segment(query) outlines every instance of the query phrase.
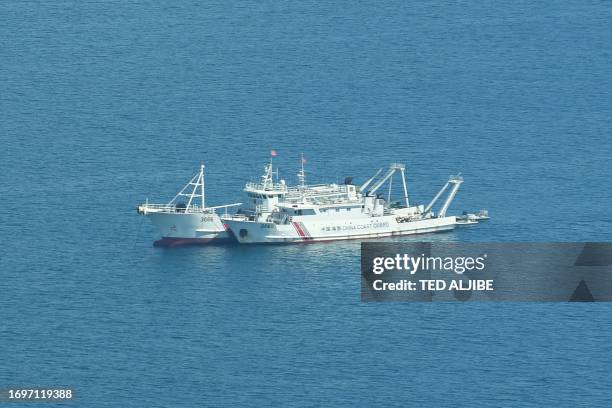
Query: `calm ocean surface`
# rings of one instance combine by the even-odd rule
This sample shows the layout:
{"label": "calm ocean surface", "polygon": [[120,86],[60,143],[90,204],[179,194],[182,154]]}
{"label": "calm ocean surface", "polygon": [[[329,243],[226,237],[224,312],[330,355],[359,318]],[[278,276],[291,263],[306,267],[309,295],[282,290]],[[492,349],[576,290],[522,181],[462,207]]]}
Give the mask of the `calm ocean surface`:
{"label": "calm ocean surface", "polygon": [[272,148],[277,150],[281,177],[295,183],[301,151],[307,156],[310,181],[340,181],[351,174],[358,183],[392,161],[406,162],[412,199],[425,204],[452,173],[462,172],[466,180],[451,210],[489,208],[493,221],[478,227],[416,239],[470,241],[611,241],[612,167],[612,8],[609,2],[439,2],[427,5],[402,2],[208,2],[64,1],[42,2],[5,0],[0,5],[0,192],[2,199],[0,266],[0,386],[74,387],[78,398],[71,406],[98,407],[288,406],[610,406],[612,382],[612,306],[605,304],[360,304],[359,242],[346,242],[280,247],[240,247],[152,248],[157,232],[134,211],[138,201],[170,199],[204,160],[207,166],[208,204],[242,201],[242,183],[259,176]]}

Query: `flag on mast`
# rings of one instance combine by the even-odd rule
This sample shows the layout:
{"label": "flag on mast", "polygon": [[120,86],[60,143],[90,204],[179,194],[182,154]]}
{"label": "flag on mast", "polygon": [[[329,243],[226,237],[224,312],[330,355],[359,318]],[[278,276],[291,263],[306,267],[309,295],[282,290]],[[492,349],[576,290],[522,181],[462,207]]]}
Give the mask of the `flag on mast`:
{"label": "flag on mast", "polygon": [[277,151],[275,150],[271,150],[270,154],[271,154],[272,157],[276,157],[277,155]]}
{"label": "flag on mast", "polygon": [[302,156],[301,160],[302,162],[302,164],[307,164],[307,159]]}

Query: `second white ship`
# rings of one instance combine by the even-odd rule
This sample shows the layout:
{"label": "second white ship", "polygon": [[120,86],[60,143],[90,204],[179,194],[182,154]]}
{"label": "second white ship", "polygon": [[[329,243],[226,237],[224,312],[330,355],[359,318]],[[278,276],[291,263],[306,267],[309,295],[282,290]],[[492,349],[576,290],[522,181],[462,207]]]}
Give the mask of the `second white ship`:
{"label": "second white ship", "polygon": [[154,204],[147,201],[137,207],[138,213],[149,217],[161,234],[162,238],[154,242],[154,246],[170,246],[195,245],[233,242],[234,238],[231,232],[218,213],[221,209],[225,210],[226,216],[228,208],[240,206],[241,203],[207,207],[205,200],[205,184],[204,165],[200,165],[200,169],[175,197],[170,202],[163,204]]}

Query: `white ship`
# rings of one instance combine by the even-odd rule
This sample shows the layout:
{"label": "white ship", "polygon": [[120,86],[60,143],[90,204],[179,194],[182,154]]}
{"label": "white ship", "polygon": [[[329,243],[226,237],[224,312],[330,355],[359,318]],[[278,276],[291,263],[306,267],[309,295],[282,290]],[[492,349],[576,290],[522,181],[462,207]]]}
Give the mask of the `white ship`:
{"label": "white ship", "polygon": [[200,165],[200,170],[174,197],[171,201],[165,204],[154,204],[147,202],[138,206],[138,213],[149,217],[153,223],[160,231],[162,238],[153,244],[157,246],[170,246],[215,243],[222,243],[234,240],[229,228],[217,213],[218,210],[224,209],[226,214],[228,208],[242,205],[238,203],[211,207],[206,207],[205,198],[204,165]]}
{"label": "white ship", "polygon": [[[250,208],[224,219],[240,243],[290,243],[386,237],[453,230],[460,220],[455,216],[447,216],[446,213],[464,178],[453,175],[427,206],[410,204],[406,182],[404,164],[393,163],[386,174],[378,179],[382,169],[360,186],[353,185],[348,179],[342,184],[306,185],[303,161],[299,175],[300,186],[289,188],[282,179],[278,184],[273,181],[272,162],[267,167],[260,183],[247,183],[244,190],[248,195]],[[393,177],[398,171],[401,176],[404,204],[389,205]],[[450,185],[450,191],[438,213],[433,212],[433,207]],[[385,183],[389,183],[389,193],[387,201],[376,193]],[[474,217],[469,222],[478,222]]]}

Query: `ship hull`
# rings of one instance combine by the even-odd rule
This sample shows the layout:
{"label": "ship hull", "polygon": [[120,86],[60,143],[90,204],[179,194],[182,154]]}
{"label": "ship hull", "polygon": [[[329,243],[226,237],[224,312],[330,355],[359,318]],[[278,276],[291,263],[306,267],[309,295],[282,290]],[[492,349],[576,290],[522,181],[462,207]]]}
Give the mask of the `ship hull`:
{"label": "ship hull", "polygon": [[170,247],[189,246],[212,245],[224,245],[234,243],[237,241],[231,236],[226,237],[204,238],[185,238],[167,237],[163,237],[156,241],[155,240],[153,245],[157,247]]}
{"label": "ship hull", "polygon": [[355,239],[370,239],[447,231],[455,229],[456,223],[455,217],[432,218],[406,222],[397,222],[396,217],[392,216],[370,217],[359,219],[352,218],[332,221],[325,219],[314,220],[304,219],[313,217],[295,217],[292,223],[282,224],[265,223],[243,220],[226,220],[237,240],[242,244],[273,243],[303,243]]}
{"label": "ship hull", "polygon": [[159,231],[162,238],[154,243],[155,246],[170,246],[217,244],[228,243],[236,240],[217,214],[213,213],[160,213],[148,213],[147,215]]}

